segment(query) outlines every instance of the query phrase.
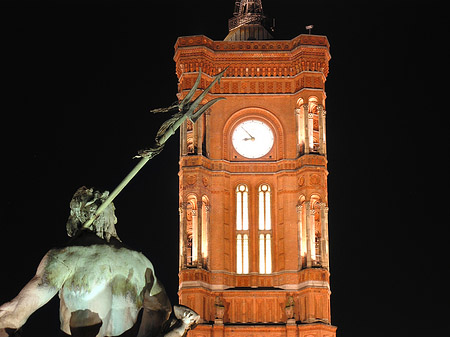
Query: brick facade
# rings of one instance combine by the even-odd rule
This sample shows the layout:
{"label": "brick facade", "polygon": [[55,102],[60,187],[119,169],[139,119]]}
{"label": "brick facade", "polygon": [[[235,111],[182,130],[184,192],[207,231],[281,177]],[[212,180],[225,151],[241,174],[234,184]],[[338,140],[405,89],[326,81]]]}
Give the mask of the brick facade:
{"label": "brick facade", "polygon": [[[201,68],[202,74],[200,88],[206,88],[214,75],[228,67],[223,79],[211,91],[206,100],[221,96],[227,99],[217,103],[195,123],[187,122],[181,127],[180,142],[179,196],[180,200],[180,251],[179,302],[195,309],[202,317],[201,324],[188,336],[253,336],[332,337],[336,335],[336,327],[331,326],[328,242],[328,212],[327,183],[325,85],[330,57],[328,39],[324,36],[300,35],[293,39],[285,41],[214,41],[205,36],[179,37],[175,46],[176,71],[178,78],[179,98],[183,97],[193,85]],[[250,119],[260,120],[270,127],[274,136],[274,144],[270,151],[260,158],[246,159],[235,150],[231,141],[232,132],[241,122]],[[270,186],[270,214],[272,227],[263,233],[270,233],[271,269],[269,274],[260,273],[260,232],[257,222],[259,213],[258,190],[262,183]],[[237,269],[237,203],[236,188],[244,184],[248,190],[248,210],[249,228],[245,231],[248,253],[248,273],[239,273]]]}

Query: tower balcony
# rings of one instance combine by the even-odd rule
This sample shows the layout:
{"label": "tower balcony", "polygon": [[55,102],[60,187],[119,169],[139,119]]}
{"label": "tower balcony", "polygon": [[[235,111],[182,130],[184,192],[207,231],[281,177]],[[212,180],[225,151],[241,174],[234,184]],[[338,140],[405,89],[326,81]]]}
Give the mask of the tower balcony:
{"label": "tower balcony", "polygon": [[[330,321],[330,312],[329,301],[331,292],[329,286],[329,272],[323,269],[311,268],[295,273],[280,273],[272,275],[255,275],[239,276],[232,273],[218,272],[209,272],[202,270],[191,270],[187,269],[180,272],[180,287],[179,292],[180,302],[192,308],[201,315],[203,323],[216,323],[228,325],[237,324],[283,324],[296,322],[305,324],[321,322],[328,325]],[[284,283],[277,286],[272,285],[282,282],[290,282],[291,284]],[[219,284],[224,282],[230,284]]]}

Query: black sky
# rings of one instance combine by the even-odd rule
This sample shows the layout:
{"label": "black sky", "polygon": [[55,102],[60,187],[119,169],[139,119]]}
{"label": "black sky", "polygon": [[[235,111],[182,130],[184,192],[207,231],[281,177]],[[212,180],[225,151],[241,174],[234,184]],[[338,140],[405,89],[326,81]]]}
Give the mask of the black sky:
{"label": "black sky", "polygon": [[[448,40],[448,14],[433,2],[389,1],[372,2],[263,0],[265,13],[276,18],[276,38],[289,39],[306,32],[305,25],[314,24],[313,34],[327,35],[331,45],[330,73],[326,82],[327,136],[328,148],[332,309],[332,323],[338,326],[338,336],[431,336],[448,334],[445,319],[448,314],[448,235],[448,181],[447,82],[449,57]],[[153,144],[155,132],[166,117],[149,114],[150,109],[169,105],[176,100],[177,83],[172,49],[178,36],[202,34],[220,41],[227,35],[227,21],[233,11],[234,1],[122,1],[5,1],[0,4],[1,87],[0,92],[2,171],[2,199],[0,206],[1,303],[10,300],[33,275],[40,260],[47,250],[66,242],[65,226],[71,197],[77,188],[83,185],[112,190],[136,163],[132,158],[138,150]],[[152,261],[172,300],[176,302],[178,263],[178,136],[170,140],[162,154],[152,160],[115,201],[119,236],[129,245],[145,253]],[[55,336],[58,329],[58,302],[57,298],[30,318],[24,329],[24,336]]]}

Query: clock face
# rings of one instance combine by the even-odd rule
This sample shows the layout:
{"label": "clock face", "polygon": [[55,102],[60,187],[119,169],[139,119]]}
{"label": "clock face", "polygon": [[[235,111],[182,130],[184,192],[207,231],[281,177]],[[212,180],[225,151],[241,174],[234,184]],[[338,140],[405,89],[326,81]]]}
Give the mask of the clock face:
{"label": "clock face", "polygon": [[267,154],[272,149],[274,142],[274,136],[271,128],[265,123],[259,120],[251,119],[252,120],[247,120],[237,125],[232,134],[232,142],[235,149],[241,156],[248,158],[259,158]]}

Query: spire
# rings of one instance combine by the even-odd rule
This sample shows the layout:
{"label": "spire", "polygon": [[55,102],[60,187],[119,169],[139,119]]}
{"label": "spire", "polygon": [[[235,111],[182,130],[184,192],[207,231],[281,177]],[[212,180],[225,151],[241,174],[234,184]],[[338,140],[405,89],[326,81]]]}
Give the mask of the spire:
{"label": "spire", "polygon": [[261,0],[241,0],[239,1],[235,1],[234,17],[228,20],[229,33],[225,39],[225,41],[254,40],[265,40],[273,38],[266,28],[265,29],[267,19],[264,15]]}

